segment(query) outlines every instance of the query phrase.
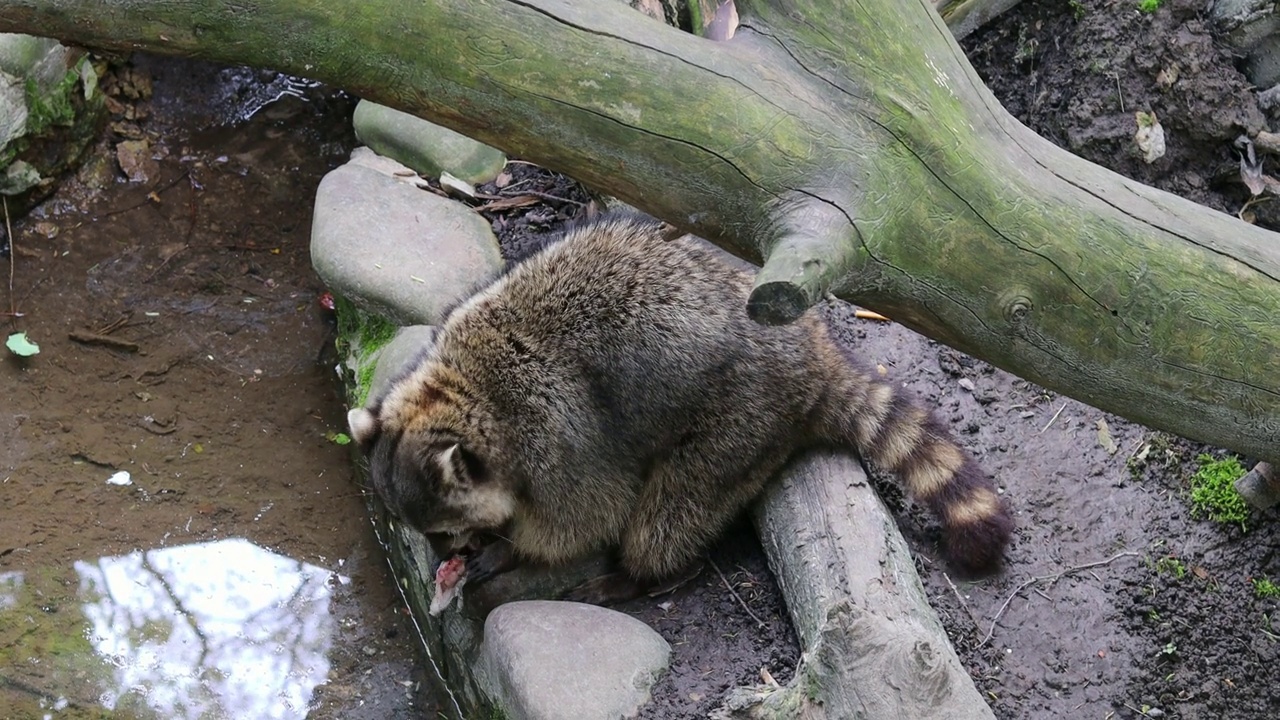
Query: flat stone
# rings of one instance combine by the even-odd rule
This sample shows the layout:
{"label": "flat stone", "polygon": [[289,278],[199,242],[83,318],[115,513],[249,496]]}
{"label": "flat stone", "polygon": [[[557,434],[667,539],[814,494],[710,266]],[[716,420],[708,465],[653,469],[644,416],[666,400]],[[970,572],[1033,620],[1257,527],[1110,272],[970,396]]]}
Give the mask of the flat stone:
{"label": "flat stone", "polygon": [[445,172],[473,184],[482,184],[495,178],[505,165],[506,158],[502,152],[451,130],[406,113],[384,106],[362,100],[358,104],[353,116],[353,123],[357,136],[361,141],[380,154],[398,160],[423,175],[434,178]]}
{"label": "flat stone", "polygon": [[400,328],[392,339],[372,356],[369,360],[376,363],[370,382],[369,392],[371,397],[380,395],[389,388],[390,383],[404,372],[412,361],[416,360],[421,352],[433,343],[436,330],[435,326],[421,325],[413,325]]}
{"label": "flat stone", "polygon": [[318,186],[313,218],[311,249],[313,267],[329,287],[364,309],[401,325],[438,324],[445,308],[470,293],[481,280],[498,275],[504,264],[489,224],[469,208],[421,189],[376,169],[350,162],[328,173]]}
{"label": "flat stone", "polygon": [[648,699],[651,686],[667,667],[671,648],[655,631],[634,618],[606,608],[578,603],[537,600],[508,603],[497,608],[488,616],[476,668],[478,684],[510,720],[610,720],[633,716]]}

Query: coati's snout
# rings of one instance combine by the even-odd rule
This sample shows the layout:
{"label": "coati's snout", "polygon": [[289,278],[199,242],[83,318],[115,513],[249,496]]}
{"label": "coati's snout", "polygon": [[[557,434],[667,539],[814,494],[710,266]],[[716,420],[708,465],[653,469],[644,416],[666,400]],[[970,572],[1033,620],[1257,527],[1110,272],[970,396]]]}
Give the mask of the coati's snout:
{"label": "coati's snout", "polygon": [[480,549],[483,544],[481,537],[476,534],[468,532],[457,533],[445,532],[424,533],[424,535],[436,558],[443,560],[455,555],[469,556]]}

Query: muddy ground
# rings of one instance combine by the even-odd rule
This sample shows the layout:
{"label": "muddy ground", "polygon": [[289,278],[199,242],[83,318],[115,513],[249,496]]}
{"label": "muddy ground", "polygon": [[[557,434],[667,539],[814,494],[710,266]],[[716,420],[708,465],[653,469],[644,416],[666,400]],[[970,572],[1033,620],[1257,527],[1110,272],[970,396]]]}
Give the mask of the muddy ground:
{"label": "muddy ground", "polygon": [[[104,78],[116,111],[84,168],[36,212],[13,223],[13,293],[9,293],[7,258],[0,304],[23,315],[2,321],[5,333],[23,329],[41,350],[27,361],[0,350],[0,718],[77,717],[163,718],[224,717],[410,718],[434,716],[413,625],[406,615],[354,482],[348,450],[327,437],[344,426],[344,409],[334,375],[333,318],[317,301],[324,289],[310,268],[310,209],[318,180],[353,148],[349,99],[258,73],[140,57],[134,69]],[[121,140],[145,143],[139,152],[120,154]],[[118,470],[130,473],[131,486],[107,483]],[[237,683],[236,668],[254,675]],[[121,159],[137,179],[124,179]]]}
{"label": "muddy ground", "polygon": [[[92,192],[73,183],[39,214],[15,225],[19,264],[14,297],[26,316],[15,323],[43,345],[41,356],[23,365],[7,355],[0,365],[0,573],[24,571],[43,602],[30,616],[45,621],[76,592],[72,561],[189,541],[244,536],[288,555],[353,577],[335,596],[346,617],[329,680],[318,689],[317,717],[433,717],[430,696],[403,692],[427,675],[407,652],[415,644],[363,514],[344,450],[325,438],[341,425],[342,405],[330,375],[330,320],[314,301],[321,291],[305,253],[315,183],[350,148],[345,98],[303,90],[309,103],[286,98],[226,127],[210,85],[189,95],[165,87],[166,74],[199,67],[165,62],[147,69],[157,77],[151,140],[170,149],[153,179]],[[826,309],[841,338],[941,412],[1005,490],[1020,525],[1005,573],[981,584],[951,581],[937,557],[935,529],[888,484],[879,483],[913,546],[927,589],[966,665],[999,718],[1270,718],[1280,683],[1279,636],[1269,623],[1280,601],[1258,595],[1253,579],[1280,580],[1276,512],[1255,513],[1244,530],[1195,516],[1186,496],[1198,453],[1223,453],[1143,428],[1034,386],[893,325],[854,319],[845,305]],[[1230,142],[1265,122],[1240,75],[1197,17],[1201,2],[1171,0],[1155,15],[1139,14],[1130,2],[1029,0],[963,44],[979,71],[1011,113],[1054,142],[1123,174],[1233,214],[1249,199]],[[673,672],[661,679],[646,718],[703,717],[729,685],[758,681],[761,667],[786,683],[798,655],[777,591],[749,532],[739,530],[716,549],[702,573],[670,594],[624,607],[657,628],[674,645]],[[509,257],[522,255],[587,206],[584,192],[541,171],[512,165],[513,182],[562,199],[489,215]],[[52,688],[46,665],[30,664],[0,677],[0,710],[31,707]],[[1169,137],[1169,155],[1148,166],[1132,147],[1133,111],[1155,111]],[[137,353],[68,341],[68,331],[106,327],[135,310],[111,335],[140,345]],[[0,623],[0,653],[30,652],[27,642]],[[108,486],[103,479],[119,466],[134,471],[135,488]],[[1279,226],[1264,202],[1252,208],[1260,225]],[[232,95],[250,100],[261,84],[244,84]],[[110,159],[112,135],[99,150]]]}

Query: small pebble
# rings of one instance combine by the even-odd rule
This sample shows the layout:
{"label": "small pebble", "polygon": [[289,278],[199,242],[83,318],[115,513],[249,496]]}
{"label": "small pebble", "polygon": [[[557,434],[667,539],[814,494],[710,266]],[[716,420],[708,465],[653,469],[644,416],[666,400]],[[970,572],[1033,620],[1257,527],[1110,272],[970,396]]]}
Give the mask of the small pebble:
{"label": "small pebble", "polygon": [[367,656],[372,657],[376,655],[377,651],[374,647],[370,646],[364,646],[361,651]]}
{"label": "small pebble", "polygon": [[958,381],[960,387],[972,393],[975,389],[975,385],[972,380],[967,378],[963,378]]}

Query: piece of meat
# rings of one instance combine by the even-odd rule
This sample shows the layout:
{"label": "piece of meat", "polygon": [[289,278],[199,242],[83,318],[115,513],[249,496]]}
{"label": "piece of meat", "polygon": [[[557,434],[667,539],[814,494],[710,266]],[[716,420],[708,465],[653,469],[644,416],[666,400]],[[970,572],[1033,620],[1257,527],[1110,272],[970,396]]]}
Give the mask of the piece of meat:
{"label": "piece of meat", "polygon": [[466,565],[465,558],[461,555],[454,555],[439,564],[435,574],[435,592],[429,608],[429,615],[436,616],[446,609],[459,594],[466,581]]}

